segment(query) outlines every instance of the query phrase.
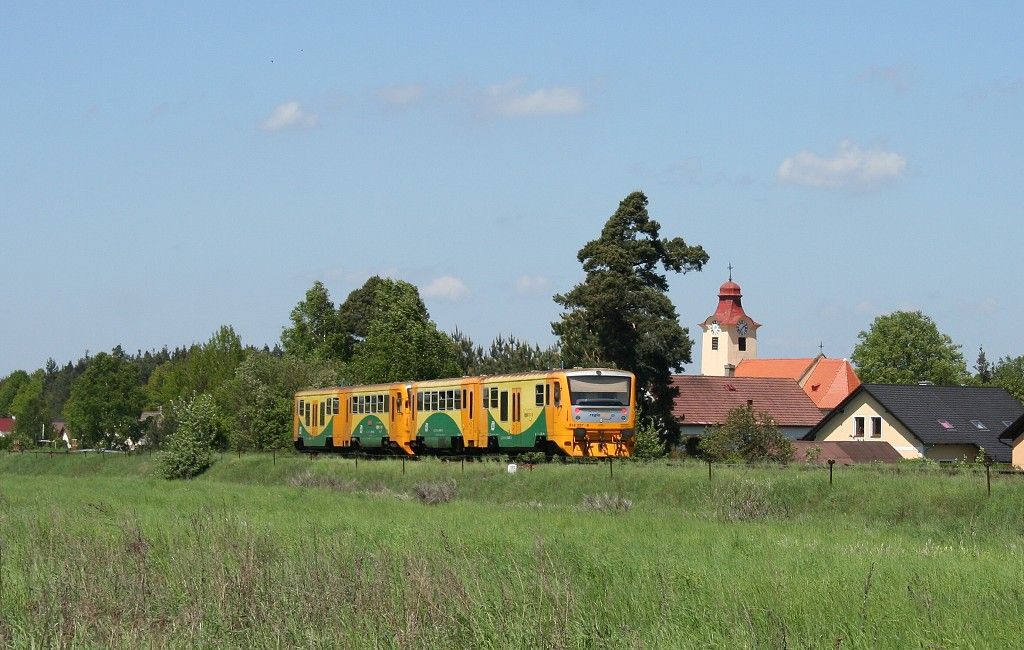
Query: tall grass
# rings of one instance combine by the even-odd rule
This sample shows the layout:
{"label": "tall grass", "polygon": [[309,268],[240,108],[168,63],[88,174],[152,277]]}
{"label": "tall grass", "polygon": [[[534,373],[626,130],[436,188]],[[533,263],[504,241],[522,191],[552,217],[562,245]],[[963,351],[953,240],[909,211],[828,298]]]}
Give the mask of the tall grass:
{"label": "tall grass", "polygon": [[[1020,531],[1024,529],[1024,482],[1015,476],[994,476],[993,497],[986,496],[983,474],[838,467],[830,490],[826,470],[714,467],[711,481],[703,464],[617,464],[610,479],[607,465],[579,466],[544,465],[509,476],[501,464],[424,461],[402,463],[285,456],[222,457],[202,479],[177,483],[155,479],[148,457],[37,457],[0,455],[0,641],[9,646],[138,646],[555,647],[985,647],[1018,645],[1024,625],[1019,603],[1024,577]],[[426,485],[444,493],[433,506],[420,501]]]}

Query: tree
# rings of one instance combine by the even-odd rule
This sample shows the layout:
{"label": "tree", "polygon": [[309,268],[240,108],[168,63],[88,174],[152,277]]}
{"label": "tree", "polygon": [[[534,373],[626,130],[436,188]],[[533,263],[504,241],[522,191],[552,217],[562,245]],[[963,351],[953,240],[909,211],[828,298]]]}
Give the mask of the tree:
{"label": "tree", "polygon": [[235,370],[246,356],[240,338],[231,326],[221,326],[205,344],[192,346],[187,353],[181,354],[154,369],[146,385],[147,403],[152,406],[165,406],[174,401],[193,394],[212,393],[223,383],[234,376]]}
{"label": "tree", "polygon": [[459,373],[458,354],[452,340],[431,321],[416,288],[407,282],[383,279],[376,290],[375,303],[379,313],[369,327],[366,338],[356,346],[348,368],[352,379],[359,383],[378,383],[413,380],[422,380],[455,376]]}
{"label": "tree", "polygon": [[237,369],[234,377],[223,384],[215,397],[228,423],[231,446],[236,449],[266,450],[282,448],[290,444],[293,394],[303,388],[329,386],[340,384],[339,362],[327,360],[304,360],[288,355],[281,357],[275,356],[270,352],[252,351]]}
{"label": "tree", "polygon": [[[387,282],[379,276],[372,276],[359,288],[351,292],[343,303],[338,307],[338,316],[340,327],[344,337],[344,342],[342,359],[346,361],[351,359],[357,345],[363,341],[368,335],[370,326],[380,314],[381,310],[376,298],[378,289]],[[417,310],[424,314],[428,313],[425,306],[421,300]]]}
{"label": "tree", "polygon": [[143,392],[139,385],[138,370],[129,362],[106,353],[101,353],[92,359],[88,367],[71,388],[70,397],[63,411],[69,428],[84,447],[100,446],[122,446],[129,437],[136,436],[139,428],[138,418],[145,400]]}
{"label": "tree", "polygon": [[667,295],[668,283],[662,270],[683,273],[700,270],[710,258],[700,245],[689,245],[680,237],[669,239],[660,237],[660,224],[648,215],[646,196],[641,192],[633,192],[620,202],[617,210],[604,225],[599,239],[588,242],[577,254],[587,278],[567,293],[554,296],[554,300],[564,308],[560,321],[552,324],[553,333],[559,337],[563,359],[568,366],[614,366],[636,373],[638,387],[647,391],[653,399],[648,409],[671,439],[675,440],[677,428],[670,415],[674,392],[670,385],[670,374],[691,361],[692,342],[686,328],[681,327],[675,307]]}
{"label": "tree", "polygon": [[785,462],[792,460],[794,453],[792,442],[784,436],[767,412],[756,412],[751,406],[739,406],[729,411],[724,422],[711,428],[702,438],[699,444],[699,450],[709,459],[715,461],[744,461],[749,463],[766,461]]}
{"label": "tree", "polygon": [[224,437],[220,429],[223,418],[212,396],[208,394],[200,394],[174,402],[170,405],[168,417],[175,423],[175,432],[169,436],[168,441],[158,459],[163,476],[168,479],[181,479],[194,477],[207,469],[212,463],[212,452],[216,439]]}
{"label": "tree", "polygon": [[910,312],[898,311],[887,315],[877,316],[868,331],[861,331],[858,336],[859,341],[852,354],[852,359],[857,368],[861,380],[867,383],[913,384],[923,381],[929,381],[937,385],[959,385],[968,381],[969,376],[960,346],[955,344],[950,337],[940,332],[932,319],[919,311]]}
{"label": "tree", "polygon": [[1020,401],[1024,401],[1024,356],[1012,357],[1007,356],[997,361],[993,368],[991,384],[1004,388]]}
{"label": "tree", "polygon": [[561,367],[561,353],[557,346],[542,349],[539,345],[526,342],[516,338],[510,334],[507,338],[499,335],[491,344],[490,348],[481,356],[479,363],[479,374],[503,374]]}
{"label": "tree", "polygon": [[992,380],[992,369],[991,365],[988,361],[982,346],[979,346],[979,350],[977,360],[975,366],[976,373],[975,378],[980,384],[989,384]]}
{"label": "tree", "polygon": [[22,441],[22,447],[35,445],[35,441],[39,439],[50,439],[53,433],[51,416],[49,408],[44,397],[44,372],[41,370],[34,373],[28,382],[22,385],[12,401],[10,408],[11,413],[15,418],[14,435]]}
{"label": "tree", "polygon": [[340,359],[344,358],[346,342],[339,318],[327,289],[320,281],[316,281],[292,311],[290,317],[292,325],[283,329],[281,338],[285,352],[301,358]]}
{"label": "tree", "polygon": [[12,415],[11,405],[15,397],[24,385],[30,383],[30,378],[27,372],[23,370],[16,370],[0,381],[0,417]]}

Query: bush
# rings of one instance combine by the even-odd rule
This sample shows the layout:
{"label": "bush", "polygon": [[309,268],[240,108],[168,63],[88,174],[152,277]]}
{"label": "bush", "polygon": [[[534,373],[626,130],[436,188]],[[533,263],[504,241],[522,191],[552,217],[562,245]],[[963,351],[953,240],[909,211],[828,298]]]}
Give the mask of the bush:
{"label": "bush", "polygon": [[212,397],[206,393],[171,403],[172,419],[177,425],[174,432],[165,443],[165,451],[160,454],[158,460],[161,473],[166,479],[181,479],[194,477],[206,470],[212,463],[213,455],[212,450],[214,442],[221,434],[222,417]]}
{"label": "bush", "polygon": [[636,430],[636,435],[633,452],[633,457],[642,460],[651,460],[663,457],[666,453],[665,446],[653,421],[649,418],[645,418],[639,424]]}
{"label": "bush", "polygon": [[738,482],[727,483],[716,487],[714,494],[716,515],[719,519],[730,522],[756,521],[774,516],[784,517],[788,515],[788,509],[783,505],[777,505],[773,497],[773,486],[771,482],[760,482],[750,479],[744,479]]}
{"label": "bush", "polygon": [[730,411],[724,423],[711,427],[700,443],[700,451],[711,461],[745,461],[749,463],[767,461],[787,462],[793,459],[794,451],[792,443],[781,432],[768,413],[756,412],[749,406],[738,406]]}
{"label": "bush", "polygon": [[444,481],[424,483],[417,484],[414,488],[414,493],[417,498],[421,502],[428,505],[435,505],[448,502],[454,499],[457,495],[457,483],[453,480],[444,480]]}

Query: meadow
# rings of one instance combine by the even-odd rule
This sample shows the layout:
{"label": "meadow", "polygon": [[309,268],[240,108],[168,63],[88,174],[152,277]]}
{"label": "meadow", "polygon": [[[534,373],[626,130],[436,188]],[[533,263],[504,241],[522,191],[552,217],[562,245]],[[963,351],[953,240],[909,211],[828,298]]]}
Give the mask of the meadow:
{"label": "meadow", "polygon": [[801,647],[1020,647],[1024,633],[1024,476],[994,474],[989,498],[983,472],[890,467],[837,467],[830,487],[827,468],[715,467],[709,481],[706,465],[695,462],[629,463],[582,465],[546,464],[509,476],[503,464],[424,461],[402,463],[288,455],[223,455],[205,475],[192,481],[170,482],[156,478],[152,456],[0,454],[0,642],[7,646],[496,648]]}

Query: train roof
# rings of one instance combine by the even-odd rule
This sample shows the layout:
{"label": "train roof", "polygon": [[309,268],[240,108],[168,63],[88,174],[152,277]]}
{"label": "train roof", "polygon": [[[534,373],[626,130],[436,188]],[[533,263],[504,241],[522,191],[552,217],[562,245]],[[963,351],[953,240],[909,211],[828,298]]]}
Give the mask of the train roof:
{"label": "train roof", "polygon": [[491,375],[477,375],[419,381],[397,382],[380,384],[340,386],[304,389],[296,392],[296,396],[313,395],[342,391],[361,392],[386,391],[396,387],[404,387],[412,385],[426,387],[457,385],[469,380],[478,380],[484,382],[496,382],[521,380],[535,378],[539,379],[546,378],[556,375],[564,375],[568,377],[579,376],[591,376],[597,374],[612,376],[632,377],[633,373],[623,370],[607,368],[566,368],[564,369],[537,370]]}

